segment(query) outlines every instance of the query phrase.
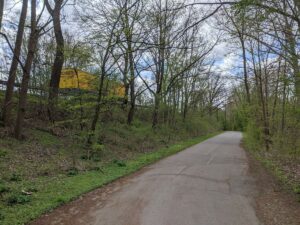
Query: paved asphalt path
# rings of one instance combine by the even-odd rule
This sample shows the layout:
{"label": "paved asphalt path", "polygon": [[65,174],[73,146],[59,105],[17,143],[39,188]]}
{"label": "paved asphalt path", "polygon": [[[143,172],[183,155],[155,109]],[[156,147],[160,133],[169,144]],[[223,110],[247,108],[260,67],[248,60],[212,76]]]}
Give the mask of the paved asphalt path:
{"label": "paved asphalt path", "polygon": [[[255,180],[248,173],[248,164],[246,154],[240,146],[242,135],[238,132],[226,132],[147,167],[137,174],[118,184],[114,184],[109,193],[97,192],[74,203],[66,208],[48,216],[35,224],[110,225],[257,225],[261,224],[255,214],[254,198],[256,192]],[[85,203],[85,198],[94,199]],[[100,197],[105,194],[105,201]]]}

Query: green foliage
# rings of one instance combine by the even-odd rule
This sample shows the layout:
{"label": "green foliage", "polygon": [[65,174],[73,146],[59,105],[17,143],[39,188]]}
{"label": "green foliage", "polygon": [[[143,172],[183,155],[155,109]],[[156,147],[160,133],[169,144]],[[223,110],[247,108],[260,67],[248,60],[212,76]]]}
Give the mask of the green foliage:
{"label": "green foliage", "polygon": [[0,149],[0,158],[4,158],[7,154],[7,150],[5,149]]}
{"label": "green foliage", "polygon": [[254,122],[249,122],[247,125],[246,130],[244,136],[244,142],[246,146],[250,149],[255,150],[259,150],[261,149],[263,144],[263,141],[262,136],[263,138],[262,130],[258,127],[257,126]]}
{"label": "green foliage", "polygon": [[294,193],[299,194],[300,194],[300,184],[296,184],[293,188]]}
{"label": "green foliage", "polygon": [[126,163],[124,161],[115,159],[116,160],[112,160],[114,161],[112,162],[120,167],[126,167]]}
{"label": "green foliage", "polygon": [[11,205],[20,204],[25,204],[31,201],[31,200],[30,196],[26,195],[25,195],[22,193],[15,192],[13,193],[7,197],[6,201],[8,205],[13,206]]}
{"label": "green foliage", "polygon": [[13,173],[9,179],[11,181],[12,181],[16,182],[21,181],[21,176],[19,174],[15,173]]}
{"label": "green foliage", "polygon": [[73,167],[74,168],[70,168],[67,172],[67,175],[70,176],[74,176],[78,175],[79,172],[77,168]]}
{"label": "green foliage", "polygon": [[[141,168],[162,158],[178,152],[192,145],[196,144],[213,136],[214,135],[207,135],[185,141],[153,152],[137,155],[132,160],[119,160],[126,164],[126,167],[113,162],[106,164],[99,170],[91,170],[83,173],[79,173],[75,176],[62,175],[56,178],[40,177],[34,181],[29,181],[22,183],[23,187],[34,187],[39,191],[29,196],[28,196],[18,192],[11,194],[7,199],[13,207],[4,206],[1,210],[1,214],[4,215],[1,222],[1,225],[20,225],[26,223],[44,213],[60,205],[70,201],[79,196],[94,189],[102,186],[118,178],[131,173]],[[18,185],[15,182],[14,185]]]}
{"label": "green foliage", "polygon": [[100,152],[104,151],[105,148],[103,144],[96,143],[92,145],[92,149],[94,153],[102,153]]}
{"label": "green foliage", "polygon": [[102,173],[102,171],[101,167],[97,166],[90,168],[90,171],[101,171]]}
{"label": "green foliage", "polygon": [[[181,113],[176,112],[173,121],[168,121],[169,107],[165,107],[160,112],[160,122],[157,129],[152,129],[152,107],[137,107],[132,125],[127,125],[127,117],[128,109],[119,106],[121,99],[106,97],[101,104],[100,118],[94,133],[93,131],[92,146],[87,146],[87,138],[90,134],[89,130],[97,95],[92,93],[79,92],[59,97],[58,101],[57,118],[54,124],[47,124],[43,121],[33,121],[39,129],[26,129],[26,139],[22,141],[16,141],[11,138],[0,139],[0,148],[5,150],[5,156],[0,157],[0,179],[6,180],[3,184],[4,191],[0,196],[0,203],[1,211],[5,217],[1,223],[5,225],[18,224],[23,224],[45,212],[73,199],[84,193],[130,173],[161,158],[177,152],[209,136],[202,136],[220,130],[220,122],[213,115],[206,117],[202,116],[197,112],[190,112],[184,123]],[[29,114],[36,111],[41,104],[36,97],[29,96]],[[196,136],[192,141],[185,141],[179,144],[173,145]],[[30,195],[22,195],[21,190]],[[10,198],[11,207],[7,202]]]}
{"label": "green foliage", "polygon": [[38,189],[34,187],[27,187],[25,190],[25,191],[30,193],[34,193],[38,192]]}
{"label": "green foliage", "polygon": [[9,187],[5,186],[5,185],[0,183],[0,196],[2,194],[10,191]]}
{"label": "green foliage", "polygon": [[3,219],[4,221],[5,216],[3,212],[3,208],[1,206],[0,208],[0,223]]}
{"label": "green foliage", "polygon": [[243,141],[244,145],[258,160],[262,162],[264,166],[270,170],[285,187],[297,193],[300,179],[296,169],[300,159],[300,141],[299,137],[300,127],[299,115],[297,113],[294,100],[286,100],[283,102],[278,95],[276,100],[272,95],[266,97],[268,102],[266,103],[262,102],[260,97],[256,96],[255,89],[251,95],[251,101],[249,104],[245,98],[242,90],[238,90],[232,95],[235,100],[227,109],[227,121],[226,128],[245,131]]}
{"label": "green foliage", "polygon": [[61,205],[67,202],[67,201],[64,197],[60,197],[56,199],[57,206]]}

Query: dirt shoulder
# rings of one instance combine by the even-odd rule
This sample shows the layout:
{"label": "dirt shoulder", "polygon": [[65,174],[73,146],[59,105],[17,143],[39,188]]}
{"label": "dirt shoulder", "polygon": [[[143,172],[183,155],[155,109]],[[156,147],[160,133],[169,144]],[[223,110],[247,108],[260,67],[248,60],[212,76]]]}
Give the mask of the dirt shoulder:
{"label": "dirt shoulder", "polygon": [[296,196],[292,193],[282,187],[282,186],[278,181],[267,169],[263,167],[261,163],[254,158],[251,154],[247,153],[249,158],[250,172],[257,180],[257,186],[259,193],[256,198],[257,215],[262,222],[266,225],[300,225],[300,202],[298,202]]}

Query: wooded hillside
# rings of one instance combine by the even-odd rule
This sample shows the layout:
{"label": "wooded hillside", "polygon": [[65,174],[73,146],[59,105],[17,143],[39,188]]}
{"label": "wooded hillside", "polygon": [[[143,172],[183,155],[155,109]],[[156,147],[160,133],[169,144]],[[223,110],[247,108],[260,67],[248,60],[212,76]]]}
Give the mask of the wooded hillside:
{"label": "wooded hillside", "polygon": [[[244,131],[244,145],[273,170],[280,171],[280,176],[296,193],[300,191],[300,2],[296,0],[273,0],[193,1],[171,0],[113,0],[109,1],[93,0],[24,0],[15,2],[0,0],[0,107],[0,209],[5,209],[0,218],[6,224],[21,224],[81,193],[78,188],[67,200],[60,196],[51,203],[48,196],[43,207],[33,193],[42,193],[52,181],[93,172],[101,173],[111,166],[126,167],[126,160],[164,148],[168,148],[178,142],[201,136],[213,134],[222,130]],[[18,211],[25,220],[9,218]],[[72,79],[66,78],[67,69],[72,71]],[[33,214],[24,205],[28,204],[36,210]],[[88,191],[91,184],[87,182],[84,191]]]}

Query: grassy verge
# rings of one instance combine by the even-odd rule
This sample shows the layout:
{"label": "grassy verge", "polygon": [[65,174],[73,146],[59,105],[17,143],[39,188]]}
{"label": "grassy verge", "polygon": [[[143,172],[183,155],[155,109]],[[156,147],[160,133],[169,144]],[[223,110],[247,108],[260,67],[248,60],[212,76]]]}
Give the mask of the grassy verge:
{"label": "grassy verge", "polygon": [[[278,161],[278,157],[273,156],[271,150],[267,155],[265,151],[260,151],[252,147],[251,143],[249,144],[247,139],[244,143],[246,150],[257,160],[279,181],[285,189],[292,191],[296,196],[297,200],[300,201],[300,183],[290,174],[285,170],[284,170],[282,165]],[[245,139],[245,134],[244,137]]]}
{"label": "grassy verge", "polygon": [[63,175],[49,179],[50,178],[39,178],[33,181],[23,181],[23,187],[33,187],[29,190],[24,191],[31,191],[32,195],[21,195],[12,197],[11,202],[16,201],[25,204],[15,204],[6,207],[0,208],[0,224],[5,225],[16,225],[26,223],[36,218],[42,214],[65,203],[73,200],[84,193],[100,187],[115,180],[138,170],[145,166],[157,161],[158,160],[181,151],[188,147],[192,146],[218,134],[219,133],[214,133],[178,143],[167,148],[163,148],[150,153],[141,154],[129,161],[115,161],[108,164],[101,168],[102,172],[96,171],[83,172],[73,176],[67,176]]}

